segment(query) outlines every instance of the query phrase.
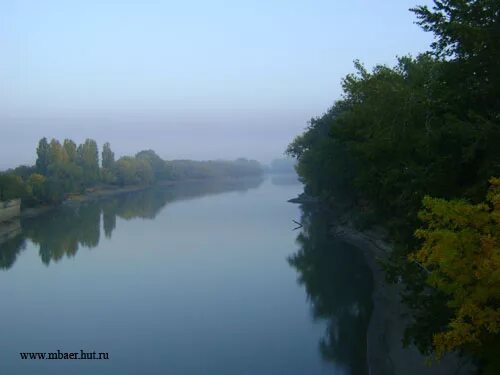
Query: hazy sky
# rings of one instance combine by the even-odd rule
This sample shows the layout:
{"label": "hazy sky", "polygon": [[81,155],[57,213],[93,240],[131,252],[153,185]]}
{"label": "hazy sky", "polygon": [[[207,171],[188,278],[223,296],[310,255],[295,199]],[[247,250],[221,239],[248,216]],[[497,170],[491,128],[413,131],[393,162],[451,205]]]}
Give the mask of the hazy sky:
{"label": "hazy sky", "polygon": [[80,143],[87,137],[96,139],[100,145],[108,140],[117,154],[121,155],[152,147],[165,159],[188,158],[197,159],[251,157],[266,162],[281,155],[287,144],[304,128],[311,117],[320,115],[340,96],[340,78],[353,70],[353,59],[359,59],[369,67],[379,63],[394,64],[396,55],[414,54],[427,50],[432,37],[413,23],[415,18],[407,9],[418,4],[430,4],[425,0],[355,0],[293,1],[289,0],[207,1],[97,1],[3,0],[0,13],[0,169],[23,163],[34,163],[36,145],[40,137],[71,138]]}

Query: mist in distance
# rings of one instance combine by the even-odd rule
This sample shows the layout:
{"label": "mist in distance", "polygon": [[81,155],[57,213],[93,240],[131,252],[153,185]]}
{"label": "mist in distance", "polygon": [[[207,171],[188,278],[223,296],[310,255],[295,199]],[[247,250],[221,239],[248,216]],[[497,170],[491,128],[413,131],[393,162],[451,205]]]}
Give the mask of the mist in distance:
{"label": "mist in distance", "polygon": [[164,159],[233,159],[244,156],[266,163],[282,155],[288,143],[306,126],[309,118],[323,114],[340,94],[340,79],[353,70],[353,57],[370,67],[379,62],[394,64],[396,55],[404,51],[413,54],[426,50],[432,39],[414,24],[408,8],[424,2],[394,0],[381,3],[366,1],[318,1],[313,5],[299,1],[256,2],[252,1],[224,2],[189,1],[176,4],[165,1],[90,1],[77,3],[61,1],[17,1],[4,5],[0,20],[2,55],[0,62],[0,170],[22,164],[34,164],[34,150],[40,138],[74,139],[79,144],[87,138],[94,138],[100,146],[109,140],[117,157],[152,148]]}

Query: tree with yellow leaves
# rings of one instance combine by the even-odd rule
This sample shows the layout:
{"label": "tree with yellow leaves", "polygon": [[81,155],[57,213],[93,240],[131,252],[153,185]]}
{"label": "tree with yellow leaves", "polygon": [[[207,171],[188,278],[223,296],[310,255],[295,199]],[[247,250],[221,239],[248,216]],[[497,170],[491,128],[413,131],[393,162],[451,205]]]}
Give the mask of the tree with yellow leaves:
{"label": "tree with yellow leaves", "polygon": [[497,342],[500,329],[500,178],[490,178],[491,186],[484,203],[474,205],[462,200],[447,200],[426,197],[422,200],[424,208],[419,214],[419,218],[425,223],[425,227],[417,230],[414,234],[424,241],[419,250],[410,255],[410,259],[419,263],[429,272],[428,283],[433,287],[449,295],[448,305],[453,312],[453,317],[443,331],[436,333],[433,338],[434,349],[438,359],[446,353],[460,348],[469,348],[483,351],[487,342]]}

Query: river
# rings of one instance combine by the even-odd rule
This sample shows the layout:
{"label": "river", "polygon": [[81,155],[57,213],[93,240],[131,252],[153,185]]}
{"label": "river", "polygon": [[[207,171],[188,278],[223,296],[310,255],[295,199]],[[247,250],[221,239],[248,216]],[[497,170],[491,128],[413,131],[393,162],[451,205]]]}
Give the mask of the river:
{"label": "river", "polygon": [[[372,276],[360,250],[330,237],[327,217],[323,213],[286,202],[304,189],[294,176],[269,176],[264,178],[185,183],[115,196],[77,206],[65,206],[39,217],[22,220],[20,232],[0,245],[0,291],[1,297],[0,374],[365,374],[366,372],[366,332],[371,311]],[[107,353],[109,359],[22,360],[20,353],[55,353]],[[303,227],[295,230],[293,220],[301,222]]]}

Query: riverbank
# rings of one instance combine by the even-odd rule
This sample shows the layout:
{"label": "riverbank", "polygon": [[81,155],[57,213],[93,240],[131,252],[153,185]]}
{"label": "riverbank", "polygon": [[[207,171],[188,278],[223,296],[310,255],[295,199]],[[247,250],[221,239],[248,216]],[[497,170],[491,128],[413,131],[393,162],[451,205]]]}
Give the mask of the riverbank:
{"label": "riverbank", "polygon": [[115,187],[109,186],[101,187],[90,190],[83,194],[73,194],[68,196],[61,204],[49,205],[44,205],[23,209],[20,216],[22,219],[33,218],[55,209],[61,205],[75,205],[104,198],[115,195],[140,191],[144,190],[151,187],[151,185],[133,185],[135,186],[119,187]]}
{"label": "riverbank", "polygon": [[367,334],[367,357],[370,375],[387,374],[394,374],[417,375],[421,374],[438,375],[452,374],[456,375],[475,374],[477,369],[465,359],[454,355],[448,355],[439,362],[431,365],[426,364],[426,359],[413,344],[403,349],[402,342],[405,328],[409,320],[409,309],[400,301],[400,294],[402,290],[402,285],[396,284],[390,284],[385,281],[385,273],[381,266],[380,261],[386,260],[391,249],[391,245],[386,239],[382,230],[376,230],[358,231],[351,225],[342,224],[334,226],[333,230],[334,234],[346,242],[362,249],[366,260],[372,270],[374,287],[373,296],[373,309]]}
{"label": "riverbank", "polygon": [[[63,205],[75,206],[86,202],[98,200],[117,195],[138,192],[157,187],[168,187],[175,186],[179,184],[206,181],[212,181],[219,180],[222,178],[214,177],[215,178],[192,178],[172,181],[172,180],[159,181],[151,185],[132,185],[121,187],[110,185],[102,185],[88,190],[82,194],[69,194],[68,196],[62,203],[53,205],[44,205],[22,209],[20,216],[23,219],[32,218],[46,213]],[[245,178],[262,177],[262,175],[257,176],[225,177],[221,179],[230,181]]]}
{"label": "riverbank", "polygon": [[93,201],[112,196],[119,194],[136,192],[145,190],[154,186],[163,186],[162,182],[152,185],[134,185],[123,187],[114,187],[111,185],[103,186],[88,190],[85,194],[75,194],[69,195],[67,199],[62,204],[72,204]]}

